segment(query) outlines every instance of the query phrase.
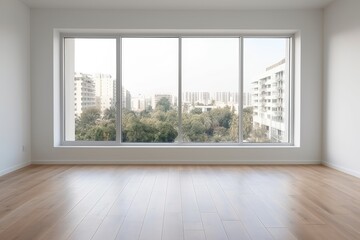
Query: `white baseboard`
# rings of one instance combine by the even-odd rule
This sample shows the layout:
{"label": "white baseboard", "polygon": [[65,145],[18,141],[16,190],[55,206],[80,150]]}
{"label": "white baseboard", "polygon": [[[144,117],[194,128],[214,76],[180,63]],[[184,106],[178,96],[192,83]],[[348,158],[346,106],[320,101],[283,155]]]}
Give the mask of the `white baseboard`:
{"label": "white baseboard", "polygon": [[25,167],[31,165],[31,162],[25,162],[27,163],[22,163],[6,169],[0,171],[0,176],[2,176],[6,174],[10,173]]}
{"label": "white baseboard", "polygon": [[340,166],[336,164],[331,163],[324,161],[323,160],[322,164],[328,167],[342,172],[353,176],[359,178],[360,178],[360,172],[352,170],[352,169],[347,168]]}
{"label": "white baseboard", "polygon": [[32,164],[40,165],[42,164],[46,165],[55,164],[110,164],[117,165],[115,164],[132,165],[142,164],[155,165],[159,165],[163,164],[168,165],[179,165],[183,164],[190,165],[247,165],[316,165],[321,164],[320,160],[293,161],[289,160],[284,161],[278,160],[277,161],[271,160],[265,160],[261,161],[259,160],[255,161],[231,160],[216,161],[198,160],[161,160],[157,161],[149,160],[91,160],[87,161],[83,160],[53,160],[55,161],[49,160],[33,160]]}

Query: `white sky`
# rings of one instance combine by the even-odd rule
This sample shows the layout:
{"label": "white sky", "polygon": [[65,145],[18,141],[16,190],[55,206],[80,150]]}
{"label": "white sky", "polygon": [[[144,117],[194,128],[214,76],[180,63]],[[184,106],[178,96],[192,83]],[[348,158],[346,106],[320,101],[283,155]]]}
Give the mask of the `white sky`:
{"label": "white sky", "polygon": [[169,93],[177,96],[178,86],[178,38],[122,38],[122,85],[134,96],[141,94],[145,96],[150,96],[156,93]]}
{"label": "white sky", "polygon": [[182,44],[183,66],[182,64],[183,74],[182,78],[183,84],[183,91],[225,92],[225,91],[234,92],[238,91],[239,81],[239,38],[234,38],[184,38]]}
{"label": "white sky", "polygon": [[244,41],[244,90],[249,93],[251,86],[251,82],[255,81],[259,76],[261,74],[266,71],[266,68],[276,63],[285,58],[286,54],[287,44],[288,40],[284,38],[271,38],[273,39],[265,38],[245,38]]}
{"label": "white sky", "polygon": [[116,73],[116,39],[104,39],[76,38],[75,41],[75,72],[88,73],[92,74],[95,73],[100,73],[111,74],[115,79]]}
{"label": "white sky", "polygon": [[[122,85],[131,92],[132,96],[142,95],[150,96],[156,93],[168,93],[177,95],[178,87],[178,38],[122,38],[122,45],[123,49],[122,56]],[[234,92],[238,90],[239,72],[239,38],[182,38],[182,82],[183,91],[199,91],[212,92],[229,91]],[[265,38],[244,38],[244,90],[249,91],[250,83],[256,79],[269,66],[279,61],[285,57],[287,44],[285,39],[277,38],[271,39]],[[111,74],[115,79],[116,73],[116,39],[75,39],[75,71],[85,73],[100,73]]]}

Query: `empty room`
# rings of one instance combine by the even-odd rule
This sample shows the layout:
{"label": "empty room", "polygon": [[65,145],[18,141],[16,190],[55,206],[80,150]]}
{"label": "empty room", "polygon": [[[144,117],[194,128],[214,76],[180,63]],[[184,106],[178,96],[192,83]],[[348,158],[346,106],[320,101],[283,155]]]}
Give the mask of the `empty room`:
{"label": "empty room", "polygon": [[360,239],[360,149],[359,143],[360,125],[360,80],[360,2],[355,0],[103,0],[0,0],[0,127],[0,240],[242,240],[355,240]]}

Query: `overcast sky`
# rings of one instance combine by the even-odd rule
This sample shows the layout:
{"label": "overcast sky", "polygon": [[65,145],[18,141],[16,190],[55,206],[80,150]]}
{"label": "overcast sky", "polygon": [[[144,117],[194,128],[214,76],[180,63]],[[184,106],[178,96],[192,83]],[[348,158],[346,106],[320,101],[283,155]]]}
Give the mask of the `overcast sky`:
{"label": "overcast sky", "polygon": [[[122,85],[131,92],[132,96],[140,94],[150,96],[156,93],[168,93],[176,95],[178,90],[178,38],[122,38]],[[234,92],[238,90],[239,74],[239,38],[182,38],[182,82],[183,91],[199,91],[212,92],[229,91]],[[85,73],[101,73],[110,74],[116,78],[116,39],[75,39],[75,71]],[[285,57],[287,44],[285,39],[277,38],[272,39],[256,38],[244,39],[244,83],[245,91],[249,91],[250,83],[256,79],[269,66],[279,61]]]}

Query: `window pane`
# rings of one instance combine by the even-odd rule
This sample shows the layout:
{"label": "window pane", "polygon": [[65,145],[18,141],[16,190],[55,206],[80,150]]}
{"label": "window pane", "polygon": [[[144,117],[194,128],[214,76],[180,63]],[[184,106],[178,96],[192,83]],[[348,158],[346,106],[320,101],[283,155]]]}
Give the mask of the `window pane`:
{"label": "window pane", "polygon": [[65,38],[64,43],[64,109],[65,127],[64,132],[66,141],[116,141],[116,113],[115,109],[116,95],[116,39],[97,39]]}
{"label": "window pane", "polygon": [[182,38],[182,122],[183,142],[211,143],[215,142],[224,143],[238,142],[239,138],[238,122],[239,86],[239,38]]}
{"label": "window pane", "polygon": [[243,136],[244,142],[257,143],[289,143],[289,86],[290,82],[289,73],[289,38],[244,38],[244,71],[243,114]]}
{"label": "window pane", "polygon": [[167,143],[178,141],[178,109],[177,105],[178,97],[178,38],[122,38],[122,45],[122,141],[136,143],[146,142]]}

